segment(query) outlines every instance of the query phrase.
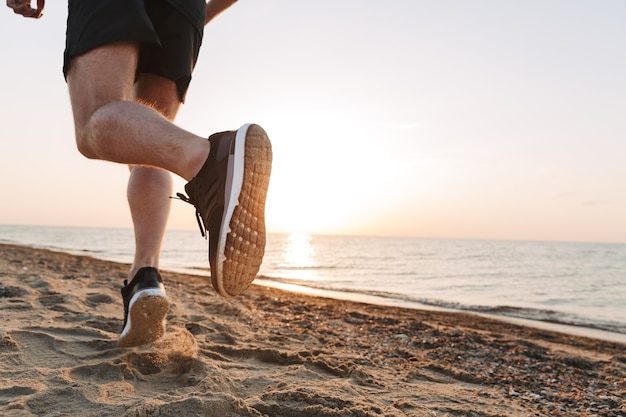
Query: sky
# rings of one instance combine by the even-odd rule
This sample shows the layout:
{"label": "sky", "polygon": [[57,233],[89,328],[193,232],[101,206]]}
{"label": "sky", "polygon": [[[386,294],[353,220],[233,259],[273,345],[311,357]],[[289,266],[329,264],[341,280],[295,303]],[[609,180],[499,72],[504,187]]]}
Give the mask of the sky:
{"label": "sky", "polygon": [[[175,123],[202,136],[254,122],[264,127],[273,142],[274,162],[266,209],[268,232],[487,239],[626,242],[626,3],[622,0],[583,1],[573,0],[442,0],[342,1],[241,0],[206,27],[203,47],[185,104]],[[0,115],[0,224],[131,227],[125,188],[129,170],[123,165],[85,159],[76,150],[67,88],[61,72],[67,2],[49,0],[41,20],[24,19],[5,7],[0,14]],[[197,228],[192,207],[174,200],[169,229]],[[175,179],[176,191],[183,191],[184,180]]]}

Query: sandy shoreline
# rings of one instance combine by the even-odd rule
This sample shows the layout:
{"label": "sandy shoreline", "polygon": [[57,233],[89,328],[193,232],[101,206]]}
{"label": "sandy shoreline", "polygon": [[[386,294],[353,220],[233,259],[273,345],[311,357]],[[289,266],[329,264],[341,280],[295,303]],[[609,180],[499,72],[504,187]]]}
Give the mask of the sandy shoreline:
{"label": "sandy shoreline", "polygon": [[264,416],[626,416],[626,344],[555,333],[468,314],[384,307],[313,297],[256,286],[235,300],[220,299],[201,277],[172,273],[163,274],[172,305],[168,318],[168,335],[155,345],[137,349],[117,349],[116,338],[122,323],[120,288],[127,266],[96,259],[8,245],[0,246],[0,415],[13,416]]}
{"label": "sandy shoreline", "polygon": [[552,321],[545,321],[535,320],[508,315],[444,307],[436,305],[421,304],[414,302],[405,302],[397,299],[339,291],[324,290],[292,284],[286,284],[259,276],[254,282],[260,285],[316,297],[350,301],[361,303],[410,309],[472,314],[520,325],[530,327],[572,335],[626,344],[626,334],[614,332],[598,328],[578,326]]}

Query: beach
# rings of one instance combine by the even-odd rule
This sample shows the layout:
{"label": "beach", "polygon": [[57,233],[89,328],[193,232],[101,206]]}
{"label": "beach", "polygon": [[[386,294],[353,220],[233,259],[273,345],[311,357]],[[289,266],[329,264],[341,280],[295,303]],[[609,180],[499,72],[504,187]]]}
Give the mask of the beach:
{"label": "beach", "polygon": [[203,277],[168,272],[163,274],[171,304],[166,336],[155,344],[133,349],[119,349],[115,343],[123,322],[120,288],[126,276],[127,265],[63,253],[10,245],[0,246],[0,416],[451,416],[626,416],[626,344],[563,334],[461,312],[446,312],[377,306],[292,293],[255,285],[236,299],[219,298]]}

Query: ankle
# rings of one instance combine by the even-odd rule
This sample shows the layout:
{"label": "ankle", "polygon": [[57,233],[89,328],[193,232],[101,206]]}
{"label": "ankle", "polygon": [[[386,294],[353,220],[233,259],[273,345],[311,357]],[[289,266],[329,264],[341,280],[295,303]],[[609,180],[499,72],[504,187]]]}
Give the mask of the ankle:
{"label": "ankle", "polygon": [[196,176],[206,161],[209,155],[210,149],[210,144],[208,140],[205,139],[196,143],[188,159],[187,169],[183,178],[187,181],[189,181]]}

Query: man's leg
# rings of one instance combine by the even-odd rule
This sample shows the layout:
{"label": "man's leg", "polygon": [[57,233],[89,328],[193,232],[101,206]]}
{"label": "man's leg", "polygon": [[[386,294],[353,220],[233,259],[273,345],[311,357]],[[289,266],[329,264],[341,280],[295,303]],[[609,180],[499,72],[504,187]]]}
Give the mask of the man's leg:
{"label": "man's leg", "polygon": [[135,43],[117,43],[98,48],[72,59],[67,76],[75,122],[78,148],[85,156],[132,165],[147,165],[161,168],[177,174],[189,181],[185,188],[189,195],[187,201],[193,204],[209,233],[209,262],[211,266],[211,279],[217,291],[224,296],[236,296],[251,284],[261,264],[265,246],[264,206],[270,176],[272,155],[271,144],[264,130],[256,125],[245,125],[235,132],[223,132],[212,136],[213,140],[207,140],[177,127],[152,107],[133,101],[132,86],[137,65],[137,48]]}
{"label": "man's leg", "polygon": [[[170,172],[160,169],[151,167],[134,165],[130,167],[130,175],[127,192],[127,196],[131,213],[135,235],[135,257],[127,279],[132,279],[140,268],[147,266],[158,268],[160,250],[170,210],[170,197],[172,193],[172,181]],[[136,98],[139,102],[145,103],[156,109],[168,120],[173,121],[181,105],[175,83],[165,78],[150,74],[142,74],[135,85]]]}
{"label": "man's leg", "polygon": [[140,268],[150,266],[158,269],[160,251],[170,210],[170,198],[172,190],[172,180],[169,172],[156,168],[140,166],[129,166],[130,172],[127,191],[127,196],[133,224],[135,239],[135,255],[133,264],[128,273],[128,280],[132,279]]}
{"label": "man's leg", "polygon": [[190,181],[204,164],[209,152],[209,143],[206,139],[193,134],[174,125],[158,111],[151,107],[134,101],[133,87],[138,53],[136,43],[118,43],[100,47],[80,56],[73,58],[67,74],[67,79],[75,122],[77,146],[82,154],[89,158],[106,160],[131,165],[147,165],[163,168]]}
{"label": "man's leg", "polygon": [[[118,43],[97,48],[85,54],[72,58],[67,77],[75,123],[77,144],[82,153],[89,157],[130,164],[153,165],[192,177],[199,168],[192,167],[187,173],[174,159],[178,157],[188,162],[195,157],[202,164],[208,153],[207,141],[178,128],[153,107],[135,101],[134,85],[138,51],[135,43]],[[138,269],[131,280],[126,282],[122,292],[124,304],[124,325],[118,343],[121,348],[142,345],[159,339],[165,331],[165,319],[169,306],[162,280],[157,269],[146,265]],[[152,212],[144,202],[134,199],[135,211],[140,203],[144,209],[143,213],[134,213],[132,217],[137,218],[142,214],[154,217],[139,220],[140,257],[158,256],[163,232],[167,218],[168,207],[162,205]],[[154,183],[147,193],[156,199],[155,193],[169,193],[172,184],[168,182],[164,188],[164,177],[154,172],[146,174],[154,180],[159,177],[160,184]],[[202,146],[193,147],[194,142],[204,145],[205,149],[202,153]],[[150,249],[147,243],[150,238],[155,238]],[[137,190],[136,183],[130,187]]]}

